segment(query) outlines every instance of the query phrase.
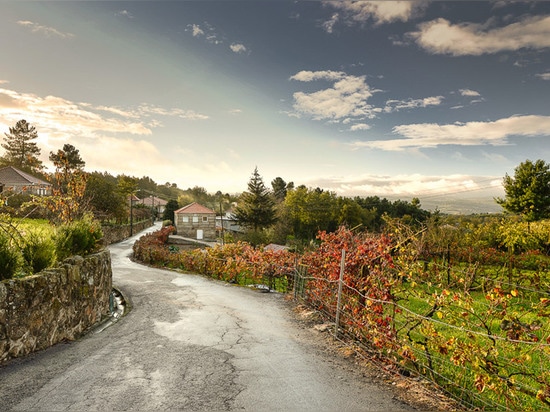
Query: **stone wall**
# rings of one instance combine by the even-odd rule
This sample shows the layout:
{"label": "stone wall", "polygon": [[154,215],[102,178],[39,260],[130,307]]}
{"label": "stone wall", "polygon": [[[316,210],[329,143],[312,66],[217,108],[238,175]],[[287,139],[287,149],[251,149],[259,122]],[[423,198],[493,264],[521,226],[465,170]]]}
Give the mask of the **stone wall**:
{"label": "stone wall", "polygon": [[72,340],[83,334],[86,330],[110,314],[109,299],[112,288],[112,273],[110,251],[104,250],[98,253],[84,257],[74,256],[65,260],[60,266],[46,270],[35,275],[23,278],[0,281],[0,362],[46,348],[64,340]]}
{"label": "stone wall", "polygon": [[[106,246],[115,243],[119,242],[130,237],[130,225],[125,225],[121,226],[102,226],[102,230],[104,235],[103,241]],[[152,222],[150,218],[133,224],[132,229],[133,235],[137,234],[137,233],[152,226]]]}
{"label": "stone wall", "polygon": [[[196,239],[216,239],[216,217],[215,213],[183,213],[175,213],[175,225],[178,235],[185,237]],[[202,237],[198,236],[199,231],[202,231]]]}

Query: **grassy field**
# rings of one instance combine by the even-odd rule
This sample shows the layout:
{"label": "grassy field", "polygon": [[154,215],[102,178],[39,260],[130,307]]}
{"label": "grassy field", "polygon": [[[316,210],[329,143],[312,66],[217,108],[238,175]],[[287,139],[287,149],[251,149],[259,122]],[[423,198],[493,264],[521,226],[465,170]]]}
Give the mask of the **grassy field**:
{"label": "grassy field", "polygon": [[500,410],[544,410],[549,408],[547,402],[550,380],[550,325],[545,303],[550,297],[547,292],[516,284],[512,285],[494,284],[489,290],[471,292],[425,283],[418,283],[411,288],[404,287],[397,300],[400,309],[394,319],[398,340],[405,349],[401,351],[403,368],[428,377],[466,405],[483,409]]}

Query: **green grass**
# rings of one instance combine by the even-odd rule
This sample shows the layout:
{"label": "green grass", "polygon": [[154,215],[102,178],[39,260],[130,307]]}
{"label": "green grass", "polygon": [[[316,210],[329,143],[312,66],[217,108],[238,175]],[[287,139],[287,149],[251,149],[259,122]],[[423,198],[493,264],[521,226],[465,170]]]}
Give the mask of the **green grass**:
{"label": "green grass", "polygon": [[[415,360],[405,362],[405,367],[429,377],[467,405],[475,407],[502,410],[507,408],[527,410],[543,410],[549,407],[536,398],[538,391],[543,390],[550,382],[550,349],[544,346],[550,334],[550,322],[532,307],[538,303],[541,296],[548,296],[546,292],[519,286],[526,278],[520,278],[516,283],[517,289],[509,287],[501,301],[486,299],[492,293],[498,299],[499,295],[492,290],[467,293],[460,289],[446,288],[423,282],[413,285],[405,283],[397,304],[407,309],[394,317],[398,333],[398,341],[411,347]],[[446,289],[450,295],[441,301],[437,308],[433,309],[437,297],[443,294]],[[539,342],[513,343],[506,337],[518,340],[535,340]],[[515,324],[522,333],[513,337]],[[481,390],[476,390],[476,383]],[[465,352],[461,358],[461,351]]]}

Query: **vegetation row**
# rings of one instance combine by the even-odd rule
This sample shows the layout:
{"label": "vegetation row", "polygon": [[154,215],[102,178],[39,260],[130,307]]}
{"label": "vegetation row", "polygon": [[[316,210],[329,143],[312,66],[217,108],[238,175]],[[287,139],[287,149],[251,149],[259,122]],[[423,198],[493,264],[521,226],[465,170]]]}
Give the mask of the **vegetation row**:
{"label": "vegetation row", "polygon": [[[430,380],[468,407],[492,410],[540,410],[550,407],[550,326],[547,321],[550,311],[548,257],[531,250],[514,251],[512,260],[504,235],[499,248],[487,247],[497,232],[487,233],[488,222],[470,229],[470,238],[466,239],[440,221],[415,232],[398,220],[388,219],[385,233],[377,234],[355,231],[342,227],[333,232],[319,232],[315,244],[301,254],[286,250],[275,252],[240,242],[203,249],[184,251],[166,243],[172,227],[142,237],[134,246],[134,257],[146,263],[201,274],[241,285],[260,284],[284,292],[293,291],[307,303],[333,321],[337,315],[338,289],[342,252],[345,251],[345,266],[339,320],[340,332],[357,341],[372,356],[392,365],[395,372],[418,375]],[[550,223],[545,221],[532,225],[533,236]],[[486,254],[493,257],[481,263],[477,258]],[[442,229],[450,231],[449,237],[441,236]]]}

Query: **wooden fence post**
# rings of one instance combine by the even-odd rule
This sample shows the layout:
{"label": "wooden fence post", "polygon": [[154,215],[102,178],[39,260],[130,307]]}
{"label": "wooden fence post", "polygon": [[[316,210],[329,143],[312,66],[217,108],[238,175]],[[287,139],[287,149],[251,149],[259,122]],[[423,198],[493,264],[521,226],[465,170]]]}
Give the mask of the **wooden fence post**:
{"label": "wooden fence post", "polygon": [[341,299],[343,283],[343,279],[345,266],[345,251],[346,250],[342,249],[341,261],[340,266],[340,271],[338,288],[337,303],[336,313],[335,328],[335,336],[338,337],[339,324],[340,320],[341,304]]}

